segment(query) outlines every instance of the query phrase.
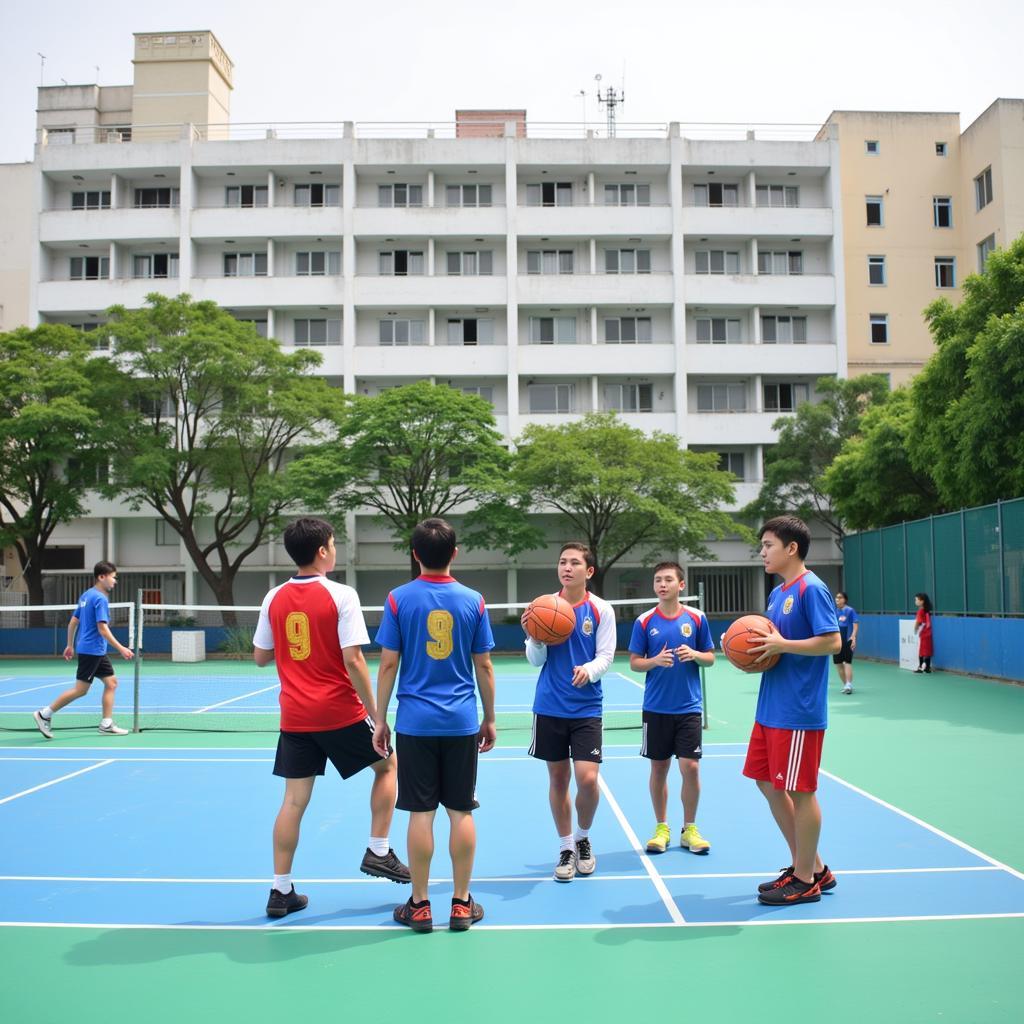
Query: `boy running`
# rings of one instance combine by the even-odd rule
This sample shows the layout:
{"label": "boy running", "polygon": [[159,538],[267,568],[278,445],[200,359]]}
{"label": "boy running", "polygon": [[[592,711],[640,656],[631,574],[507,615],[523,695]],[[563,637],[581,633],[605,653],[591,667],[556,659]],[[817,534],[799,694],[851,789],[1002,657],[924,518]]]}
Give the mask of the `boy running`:
{"label": "boy running", "polygon": [[[429,870],[434,848],[433,826],[437,808],[443,804],[450,820],[450,851],[454,884],[448,928],[464,932],[484,917],[484,908],[473,900],[469,887],[477,840],[472,810],[479,806],[475,797],[478,755],[495,746],[495,681],[490,656],[494,643],[483,596],[457,582],[449,573],[457,552],[455,531],[444,519],[430,518],[417,525],[412,533],[412,552],[421,569],[419,577],[389,593],[376,639],[382,650],[377,681],[378,717],[373,736],[374,747],[383,755],[388,751],[391,733],[385,717],[400,664],[395,741],[399,757],[398,808],[409,812],[408,843],[413,890],[410,900],[394,909],[394,920],[418,932],[431,932],[434,923],[428,891]],[[474,675],[483,708],[483,722],[478,721]]]}
{"label": "boy running", "polygon": [[680,599],[685,583],[682,567],[672,560],[655,566],[653,584],[659,605],[636,619],[629,645],[631,670],[646,672],[643,706],[643,730],[641,755],[651,760],[649,789],[656,820],[655,833],[645,846],[648,853],[663,853],[671,843],[671,831],[667,819],[668,777],[672,755],[678,759],[682,780],[683,827],[679,845],[695,854],[708,854],[711,845],[701,834],[695,822],[700,793],[699,762],[701,757],[702,715],[703,708],[699,665],[710,666],[715,662],[714,645],[706,618],[699,610],[683,605]]}
{"label": "boy running", "polygon": [[295,892],[291,874],[302,818],[310,799],[316,776],[323,776],[328,758],[344,780],[370,765],[375,775],[370,793],[371,823],[369,843],[359,868],[364,873],[402,883],[410,882],[409,870],[391,850],[388,836],[395,805],[396,775],[394,759],[376,753],[372,741],[376,711],[368,669],[361,648],[369,641],[357,593],[351,587],[326,579],[337,563],[332,525],[317,518],[300,518],[285,528],[282,542],[299,571],[292,579],[272,589],[264,598],[254,638],[254,661],[260,668],[275,661],[280,684],[281,728],[273,774],[285,779],[285,796],[273,829],[274,879],[266,910],[269,917],[282,917],[307,907],[308,898]]}
{"label": "boy running", "polygon": [[835,606],[829,588],[804,566],[811,535],[803,521],[793,516],[781,516],[764,523],[760,532],[762,558],[766,573],[781,575],[783,582],[770,593],[766,614],[773,624],[762,645],[749,648],[764,657],[781,654],[776,666],[762,674],[754,725],[742,774],[757,781],[791,853],[791,862],[776,879],[758,885],[760,903],[777,906],[820,901],[821,893],[836,887],[835,878],[817,853],[822,814],[815,794],[827,716],[828,655],[840,651],[841,641]]}
{"label": "boy running", "polygon": [[[562,545],[557,568],[561,588],[559,595],[573,606],[577,626],[566,642],[551,647],[527,637],[525,653],[530,664],[540,668],[533,707],[534,716],[530,755],[546,762],[549,775],[549,803],[561,846],[554,872],[555,881],[571,882],[577,873],[590,876],[595,870],[596,862],[589,835],[599,800],[599,773],[602,745],[602,691],[600,679],[610,666],[615,653],[616,629],[612,606],[587,591],[587,583],[596,570],[596,559],[588,547],[576,541]],[[576,782],[577,829],[573,831],[569,784],[574,770]]]}
{"label": "boy running", "polygon": [[126,735],[128,730],[118,727],[112,719],[117,680],[107,654],[110,644],[127,660],[133,659],[133,652],[118,641],[109,627],[109,597],[118,582],[116,565],[108,561],[99,561],[94,567],[94,586],[84,593],[79,600],[77,609],[69,621],[67,632],[67,644],[63,652],[64,659],[69,662],[77,650],[78,664],[74,686],[61,694],[52,704],[34,712],[33,717],[39,731],[46,739],[53,739],[52,716],[68,704],[86,695],[94,679],[99,677],[104,687],[102,698],[102,714],[98,729],[102,735]]}

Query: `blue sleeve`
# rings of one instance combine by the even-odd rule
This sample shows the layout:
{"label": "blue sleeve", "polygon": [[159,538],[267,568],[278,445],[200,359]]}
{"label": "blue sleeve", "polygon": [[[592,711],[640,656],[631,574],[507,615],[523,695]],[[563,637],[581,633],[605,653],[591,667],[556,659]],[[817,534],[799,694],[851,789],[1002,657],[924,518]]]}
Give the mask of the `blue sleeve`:
{"label": "blue sleeve", "polygon": [[642,624],[640,618],[637,618],[633,625],[631,636],[628,646],[628,650],[632,653],[643,657],[647,657],[647,635],[646,630]]}
{"label": "blue sleeve", "polygon": [[109,600],[104,596],[97,595],[95,603],[95,613],[96,623],[105,622],[109,623]]}
{"label": "blue sleeve", "polygon": [[481,608],[481,612],[476,630],[474,636],[471,651],[475,654],[484,653],[493,649],[495,644],[489,618],[485,608]]}
{"label": "blue sleeve", "polygon": [[711,634],[707,616],[702,616],[701,618],[697,636],[697,649],[702,652],[714,651],[715,647]]}
{"label": "blue sleeve", "polygon": [[858,622],[859,617],[856,611],[851,607],[849,610],[849,625],[851,626]]}
{"label": "blue sleeve", "polygon": [[812,636],[816,636],[840,631],[835,604],[830,591],[822,585],[809,586],[804,596],[805,602],[805,613],[811,627]]}
{"label": "blue sleeve", "polygon": [[392,607],[392,597],[390,593],[384,605],[383,616],[375,637],[375,642],[381,647],[400,652],[402,648],[400,627],[395,613]]}

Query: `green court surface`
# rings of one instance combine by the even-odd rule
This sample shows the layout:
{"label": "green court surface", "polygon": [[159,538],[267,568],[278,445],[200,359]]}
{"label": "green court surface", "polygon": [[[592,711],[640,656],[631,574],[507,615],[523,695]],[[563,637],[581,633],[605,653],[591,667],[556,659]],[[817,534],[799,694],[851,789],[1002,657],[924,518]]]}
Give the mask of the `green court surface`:
{"label": "green court surface", "polygon": [[[401,929],[356,931],[138,929],[24,926],[0,928],[0,1021],[16,1024],[214,1021],[260,1022],[325,1017],[349,1020],[541,1022],[569,1019],[595,1023],[658,1020],[725,1022],[950,1022],[974,1024],[1024,1021],[1024,987],[1020,979],[1024,916],[956,917],[944,920],[879,920],[766,926],[542,928],[414,935]],[[919,677],[886,665],[856,662],[853,695],[842,696],[834,673],[830,680],[830,726],[822,765],[827,771],[1018,871],[1024,871],[1021,781],[1024,762],[1024,687],[942,673]],[[742,675],[720,660],[708,673],[710,721],[705,743],[745,742],[750,732],[758,677]],[[182,733],[162,731],[108,740],[119,747],[234,747],[264,750],[275,742],[269,733]],[[51,744],[32,731],[0,731],[6,754],[97,745],[92,731],[68,729]],[[536,829],[556,842],[543,787],[516,795],[523,805],[535,808]],[[752,844],[777,835],[766,806],[749,823]],[[435,870],[446,874],[446,826],[438,821]],[[635,743],[639,731],[617,729],[606,734],[605,745]],[[498,743],[522,748],[530,737],[521,729],[505,729]],[[523,673],[523,661],[498,659],[500,697],[502,674]],[[843,850],[822,850],[842,885]],[[5,832],[0,805],[2,844],[14,848],[31,838]],[[934,917],[942,918],[942,885],[957,885],[956,875],[938,883]],[[507,836],[481,830],[479,846],[504,843]],[[400,815],[393,835],[400,854],[405,848]],[[620,658],[614,669],[629,676],[628,662]],[[788,860],[779,838],[777,864]],[[10,663],[0,662],[0,676],[10,675]],[[714,848],[703,870],[714,871]],[[270,821],[265,832],[269,867]],[[98,826],[106,809],[95,807]],[[219,844],[214,825],[208,842]]]}

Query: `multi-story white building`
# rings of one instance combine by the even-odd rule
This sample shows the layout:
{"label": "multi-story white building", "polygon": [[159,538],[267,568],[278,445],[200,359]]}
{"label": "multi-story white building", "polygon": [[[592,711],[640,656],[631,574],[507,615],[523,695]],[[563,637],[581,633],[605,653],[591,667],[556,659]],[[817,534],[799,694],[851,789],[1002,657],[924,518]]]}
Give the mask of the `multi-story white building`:
{"label": "multi-story white building", "polygon": [[[737,478],[737,506],[756,495],[775,419],[813,395],[816,377],[845,373],[846,353],[837,141],[692,140],[671,124],[658,137],[532,138],[519,112],[482,129],[479,112],[461,115],[473,130],[422,131],[423,138],[364,137],[358,125],[339,125],[335,137],[291,138],[283,127],[227,137],[225,125],[132,123],[67,130],[50,103],[37,148],[31,307],[33,321],[98,326],[110,304],[138,307],[151,290],[215,300],[289,348],[313,346],[323,354],[322,372],[337,386],[365,394],[423,378],[480,394],[492,402],[499,429],[512,441],[530,423],[556,424],[591,410],[616,410],[632,426],[674,433],[693,449],[718,451]],[[209,600],[176,537],[162,522],[96,497],[89,517],[63,528],[56,544],[82,548],[82,566],[104,555],[167,602]],[[513,565],[486,551],[460,555],[461,576],[497,603],[551,587],[552,549],[527,553]],[[350,521],[345,570],[368,604],[378,602],[407,566],[386,532],[361,515]],[[719,562],[690,568],[690,582],[707,581],[716,611],[760,606],[764,574],[746,543],[714,544]],[[235,596],[250,604],[290,568],[282,548],[272,543],[248,564]],[[231,66],[211,33],[191,33],[187,55],[160,51],[165,66],[207,62],[222,94]],[[633,563],[611,573],[608,596],[649,595],[648,572]],[[811,561],[829,578],[840,556],[822,534]],[[152,62],[153,36],[136,36],[136,50]]]}

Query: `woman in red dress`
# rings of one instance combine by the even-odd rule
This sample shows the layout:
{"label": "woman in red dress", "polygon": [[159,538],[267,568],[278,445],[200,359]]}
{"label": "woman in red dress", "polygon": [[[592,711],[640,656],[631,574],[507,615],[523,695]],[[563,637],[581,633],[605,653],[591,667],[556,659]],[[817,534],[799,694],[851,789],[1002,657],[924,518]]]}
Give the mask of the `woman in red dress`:
{"label": "woman in red dress", "polygon": [[919,593],[914,596],[917,609],[915,624],[915,630],[919,638],[919,665],[914,671],[918,673],[931,673],[931,659],[933,655],[932,622],[932,606],[929,596],[925,593]]}

